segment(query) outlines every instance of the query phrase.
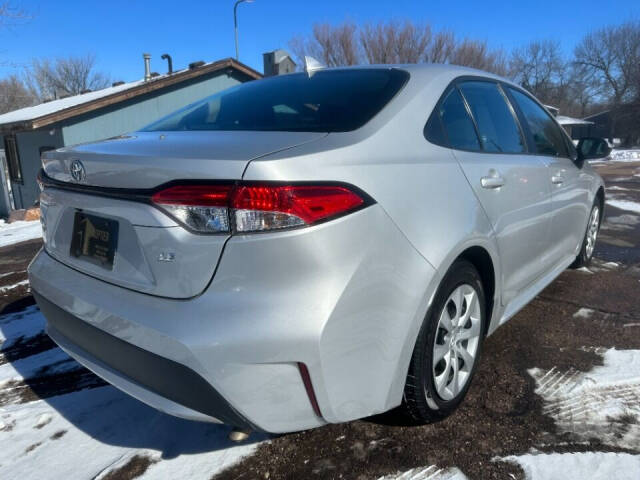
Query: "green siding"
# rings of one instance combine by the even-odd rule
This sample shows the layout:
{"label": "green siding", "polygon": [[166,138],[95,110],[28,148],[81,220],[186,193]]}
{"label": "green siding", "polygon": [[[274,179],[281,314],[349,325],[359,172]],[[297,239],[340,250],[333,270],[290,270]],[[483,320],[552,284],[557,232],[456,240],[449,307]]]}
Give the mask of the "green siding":
{"label": "green siding", "polygon": [[222,90],[239,84],[240,80],[223,73],[216,76],[187,85],[182,85],[172,90],[165,90],[142,98],[137,97],[130,102],[118,104],[109,111],[100,110],[87,116],[74,118],[73,123],[63,126],[63,135],[65,146],[105,139],[137,130],[170,113],[184,106]]}
{"label": "green siding", "polygon": [[[37,173],[41,167],[40,156],[40,147],[50,147],[59,148],[63,146],[62,136],[59,128],[51,127],[39,130],[16,133],[16,138],[21,167],[23,184],[12,182],[12,187],[15,206],[18,209],[32,207],[39,196],[39,189],[36,180]],[[4,138],[0,137],[2,142],[4,146]]]}
{"label": "green siding", "polygon": [[[203,98],[246,81],[249,77],[233,72],[217,72],[207,75],[122,102],[44,128],[40,130],[16,133],[16,137],[22,171],[23,184],[12,183],[13,194],[16,208],[30,208],[40,195],[36,180],[37,173],[41,166],[39,148],[44,147],[60,147],[101,140],[137,130],[178,109]],[[2,136],[0,136],[0,149],[4,145]],[[0,210],[0,215],[6,214]]]}

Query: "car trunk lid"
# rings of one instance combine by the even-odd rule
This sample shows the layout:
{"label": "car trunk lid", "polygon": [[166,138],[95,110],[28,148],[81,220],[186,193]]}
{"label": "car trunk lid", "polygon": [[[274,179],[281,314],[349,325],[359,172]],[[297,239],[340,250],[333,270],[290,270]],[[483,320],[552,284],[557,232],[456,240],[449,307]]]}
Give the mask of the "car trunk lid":
{"label": "car trunk lid", "polygon": [[[322,133],[262,132],[156,132],[134,134],[105,141],[47,152],[43,156],[43,165],[46,178],[51,179],[40,196],[46,251],[57,260],[82,272],[113,284],[149,294],[173,298],[190,298],[202,292],[211,280],[229,233],[203,235],[189,231],[147,201],[148,193],[160,185],[181,180],[240,180],[247,164],[254,159],[324,137]],[[82,174],[73,177],[71,171],[73,162],[81,163]],[[90,231],[78,224],[88,220]],[[109,261],[109,253],[113,253],[113,261]]]}
{"label": "car trunk lid", "polygon": [[81,160],[86,174],[81,184],[96,187],[142,189],[151,188],[178,179],[240,179],[249,161],[324,137],[325,133],[303,132],[185,131],[181,132],[140,132],[99,142],[80,145],[48,152],[43,155],[43,165],[47,175],[56,180],[75,183],[71,175],[71,163],[75,160]]}

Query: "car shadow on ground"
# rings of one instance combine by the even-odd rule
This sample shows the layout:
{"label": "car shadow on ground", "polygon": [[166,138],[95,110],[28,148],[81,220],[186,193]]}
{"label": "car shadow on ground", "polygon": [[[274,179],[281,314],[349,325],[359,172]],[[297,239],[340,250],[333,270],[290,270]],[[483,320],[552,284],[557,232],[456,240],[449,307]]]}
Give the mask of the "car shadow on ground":
{"label": "car shadow on ground", "polygon": [[[33,297],[29,296],[15,301],[5,306],[0,312],[0,331],[7,340],[0,350],[0,365],[10,363],[23,380],[9,383],[0,388],[0,405],[32,402],[40,399],[70,423],[97,441],[110,445],[136,449],[148,449],[160,451],[163,459],[176,457],[183,454],[191,454],[216,451],[238,445],[227,438],[232,427],[210,423],[185,420],[165,414],[154,409],[109,385],[66,355],[44,333],[45,319],[34,304]],[[15,332],[15,323],[10,329],[9,324],[23,320],[36,326],[20,340]],[[246,443],[253,443],[266,439],[265,435],[253,434]],[[36,408],[33,415],[41,415],[48,409]]]}

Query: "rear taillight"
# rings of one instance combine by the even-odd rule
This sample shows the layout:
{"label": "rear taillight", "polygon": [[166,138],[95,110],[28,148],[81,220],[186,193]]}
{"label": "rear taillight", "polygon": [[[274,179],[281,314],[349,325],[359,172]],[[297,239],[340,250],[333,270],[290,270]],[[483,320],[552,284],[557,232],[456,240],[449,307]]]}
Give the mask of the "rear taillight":
{"label": "rear taillight", "polygon": [[230,204],[233,210],[236,231],[243,232],[261,231],[308,225],[348,212],[363,205],[364,201],[360,196],[343,186],[311,186],[307,185],[293,186],[269,185],[248,185],[236,187],[233,191]]}
{"label": "rear taillight", "polygon": [[228,208],[229,196],[233,185],[186,185],[182,186],[173,186],[155,193],[151,201],[191,229],[201,233],[218,233],[230,231]]}
{"label": "rear taillight", "polygon": [[152,202],[191,229],[200,233],[217,233],[235,231],[243,233],[276,230],[310,225],[346,214],[362,207],[367,203],[365,196],[344,185],[296,185],[246,184],[234,185],[225,184],[221,185],[184,185],[169,187],[152,195]]}

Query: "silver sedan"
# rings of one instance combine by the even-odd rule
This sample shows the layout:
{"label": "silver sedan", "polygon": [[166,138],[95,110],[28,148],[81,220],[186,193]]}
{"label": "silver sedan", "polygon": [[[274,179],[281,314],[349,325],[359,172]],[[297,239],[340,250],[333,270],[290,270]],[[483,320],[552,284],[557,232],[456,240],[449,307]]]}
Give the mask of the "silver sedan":
{"label": "silver sedan", "polygon": [[583,139],[576,149],[561,127],[535,98],[510,81],[479,71],[444,65],[401,65],[320,70],[254,81],[214,95],[127,136],[44,153],[40,181],[45,246],[28,269],[32,288],[48,324],[48,334],[74,358],[125,392],[169,414],[270,432],[287,432],[352,420],[400,407],[417,422],[429,422],[450,414],[463,400],[479,361],[484,338],[512,317],[567,267],[587,265],[593,253],[604,201],[603,182],[585,160],[606,155],[607,145],[600,139]]}

